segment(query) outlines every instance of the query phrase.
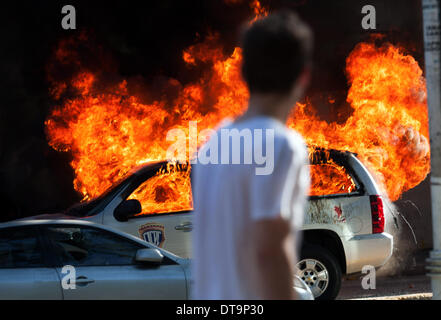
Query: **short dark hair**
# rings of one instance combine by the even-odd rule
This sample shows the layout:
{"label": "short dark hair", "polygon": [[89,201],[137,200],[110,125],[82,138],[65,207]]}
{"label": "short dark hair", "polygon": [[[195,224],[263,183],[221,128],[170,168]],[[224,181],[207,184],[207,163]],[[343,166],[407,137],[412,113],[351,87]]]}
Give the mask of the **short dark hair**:
{"label": "short dark hair", "polygon": [[244,32],[242,36],[242,44],[243,56],[242,73],[250,92],[273,93],[285,93],[289,91],[303,70],[311,62],[313,36],[310,28],[293,11],[280,11],[252,23]]}

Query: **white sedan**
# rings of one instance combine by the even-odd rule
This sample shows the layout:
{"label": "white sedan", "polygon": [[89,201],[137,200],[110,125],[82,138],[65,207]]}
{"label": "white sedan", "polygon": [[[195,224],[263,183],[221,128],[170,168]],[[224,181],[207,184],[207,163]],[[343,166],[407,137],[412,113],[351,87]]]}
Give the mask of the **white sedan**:
{"label": "white sedan", "polygon": [[174,299],[187,299],[189,295],[189,260],[181,258],[130,235],[104,226],[85,221],[73,220],[33,220],[8,223],[0,225],[0,299]]}

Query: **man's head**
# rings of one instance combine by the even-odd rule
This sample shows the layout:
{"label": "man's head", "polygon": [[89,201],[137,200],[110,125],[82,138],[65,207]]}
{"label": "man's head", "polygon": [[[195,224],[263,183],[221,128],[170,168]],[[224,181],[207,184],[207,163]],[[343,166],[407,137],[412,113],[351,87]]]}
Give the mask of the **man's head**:
{"label": "man's head", "polygon": [[312,47],[313,37],[310,29],[295,13],[287,11],[272,14],[262,19],[258,20],[245,30],[242,41],[243,59],[242,72],[251,94],[273,94],[285,96],[292,95],[295,90],[307,85],[309,74],[309,67],[311,63]]}

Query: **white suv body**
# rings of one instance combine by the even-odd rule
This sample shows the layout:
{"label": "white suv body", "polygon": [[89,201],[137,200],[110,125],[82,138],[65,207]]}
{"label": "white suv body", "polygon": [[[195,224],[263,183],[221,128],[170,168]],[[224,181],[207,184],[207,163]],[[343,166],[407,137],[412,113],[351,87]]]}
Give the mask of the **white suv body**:
{"label": "white suv body", "polygon": [[[390,210],[387,206],[383,208],[382,199],[387,200],[381,193],[371,174],[353,153],[318,149],[315,158],[329,158],[346,169],[356,185],[355,191],[350,193],[310,197],[304,219],[302,257],[303,264],[300,268],[299,275],[310,287],[316,297],[335,298],[340,288],[341,275],[360,272],[365,265],[380,267],[391,257],[393,249],[393,237],[377,226],[382,218],[390,217]],[[115,209],[127,206],[127,202],[136,200],[126,200],[143,182],[167,167],[167,161],[148,164],[137,170],[97,199],[70,209],[65,213],[73,218],[80,218],[110,226],[141,238],[184,258],[191,258],[191,249],[192,211],[158,214],[133,215],[121,218]],[[67,218],[65,214],[56,216],[52,215],[41,215],[34,218]]]}

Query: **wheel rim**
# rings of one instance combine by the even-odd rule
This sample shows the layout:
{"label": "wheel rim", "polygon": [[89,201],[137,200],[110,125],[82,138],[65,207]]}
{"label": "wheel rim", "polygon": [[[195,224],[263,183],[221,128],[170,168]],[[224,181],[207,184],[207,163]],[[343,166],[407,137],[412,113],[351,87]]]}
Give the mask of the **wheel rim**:
{"label": "wheel rim", "polygon": [[308,258],[302,260],[297,263],[297,274],[309,287],[315,298],[316,298],[323,294],[327,288],[329,283],[329,275],[327,270],[325,266],[319,261],[315,259]]}

